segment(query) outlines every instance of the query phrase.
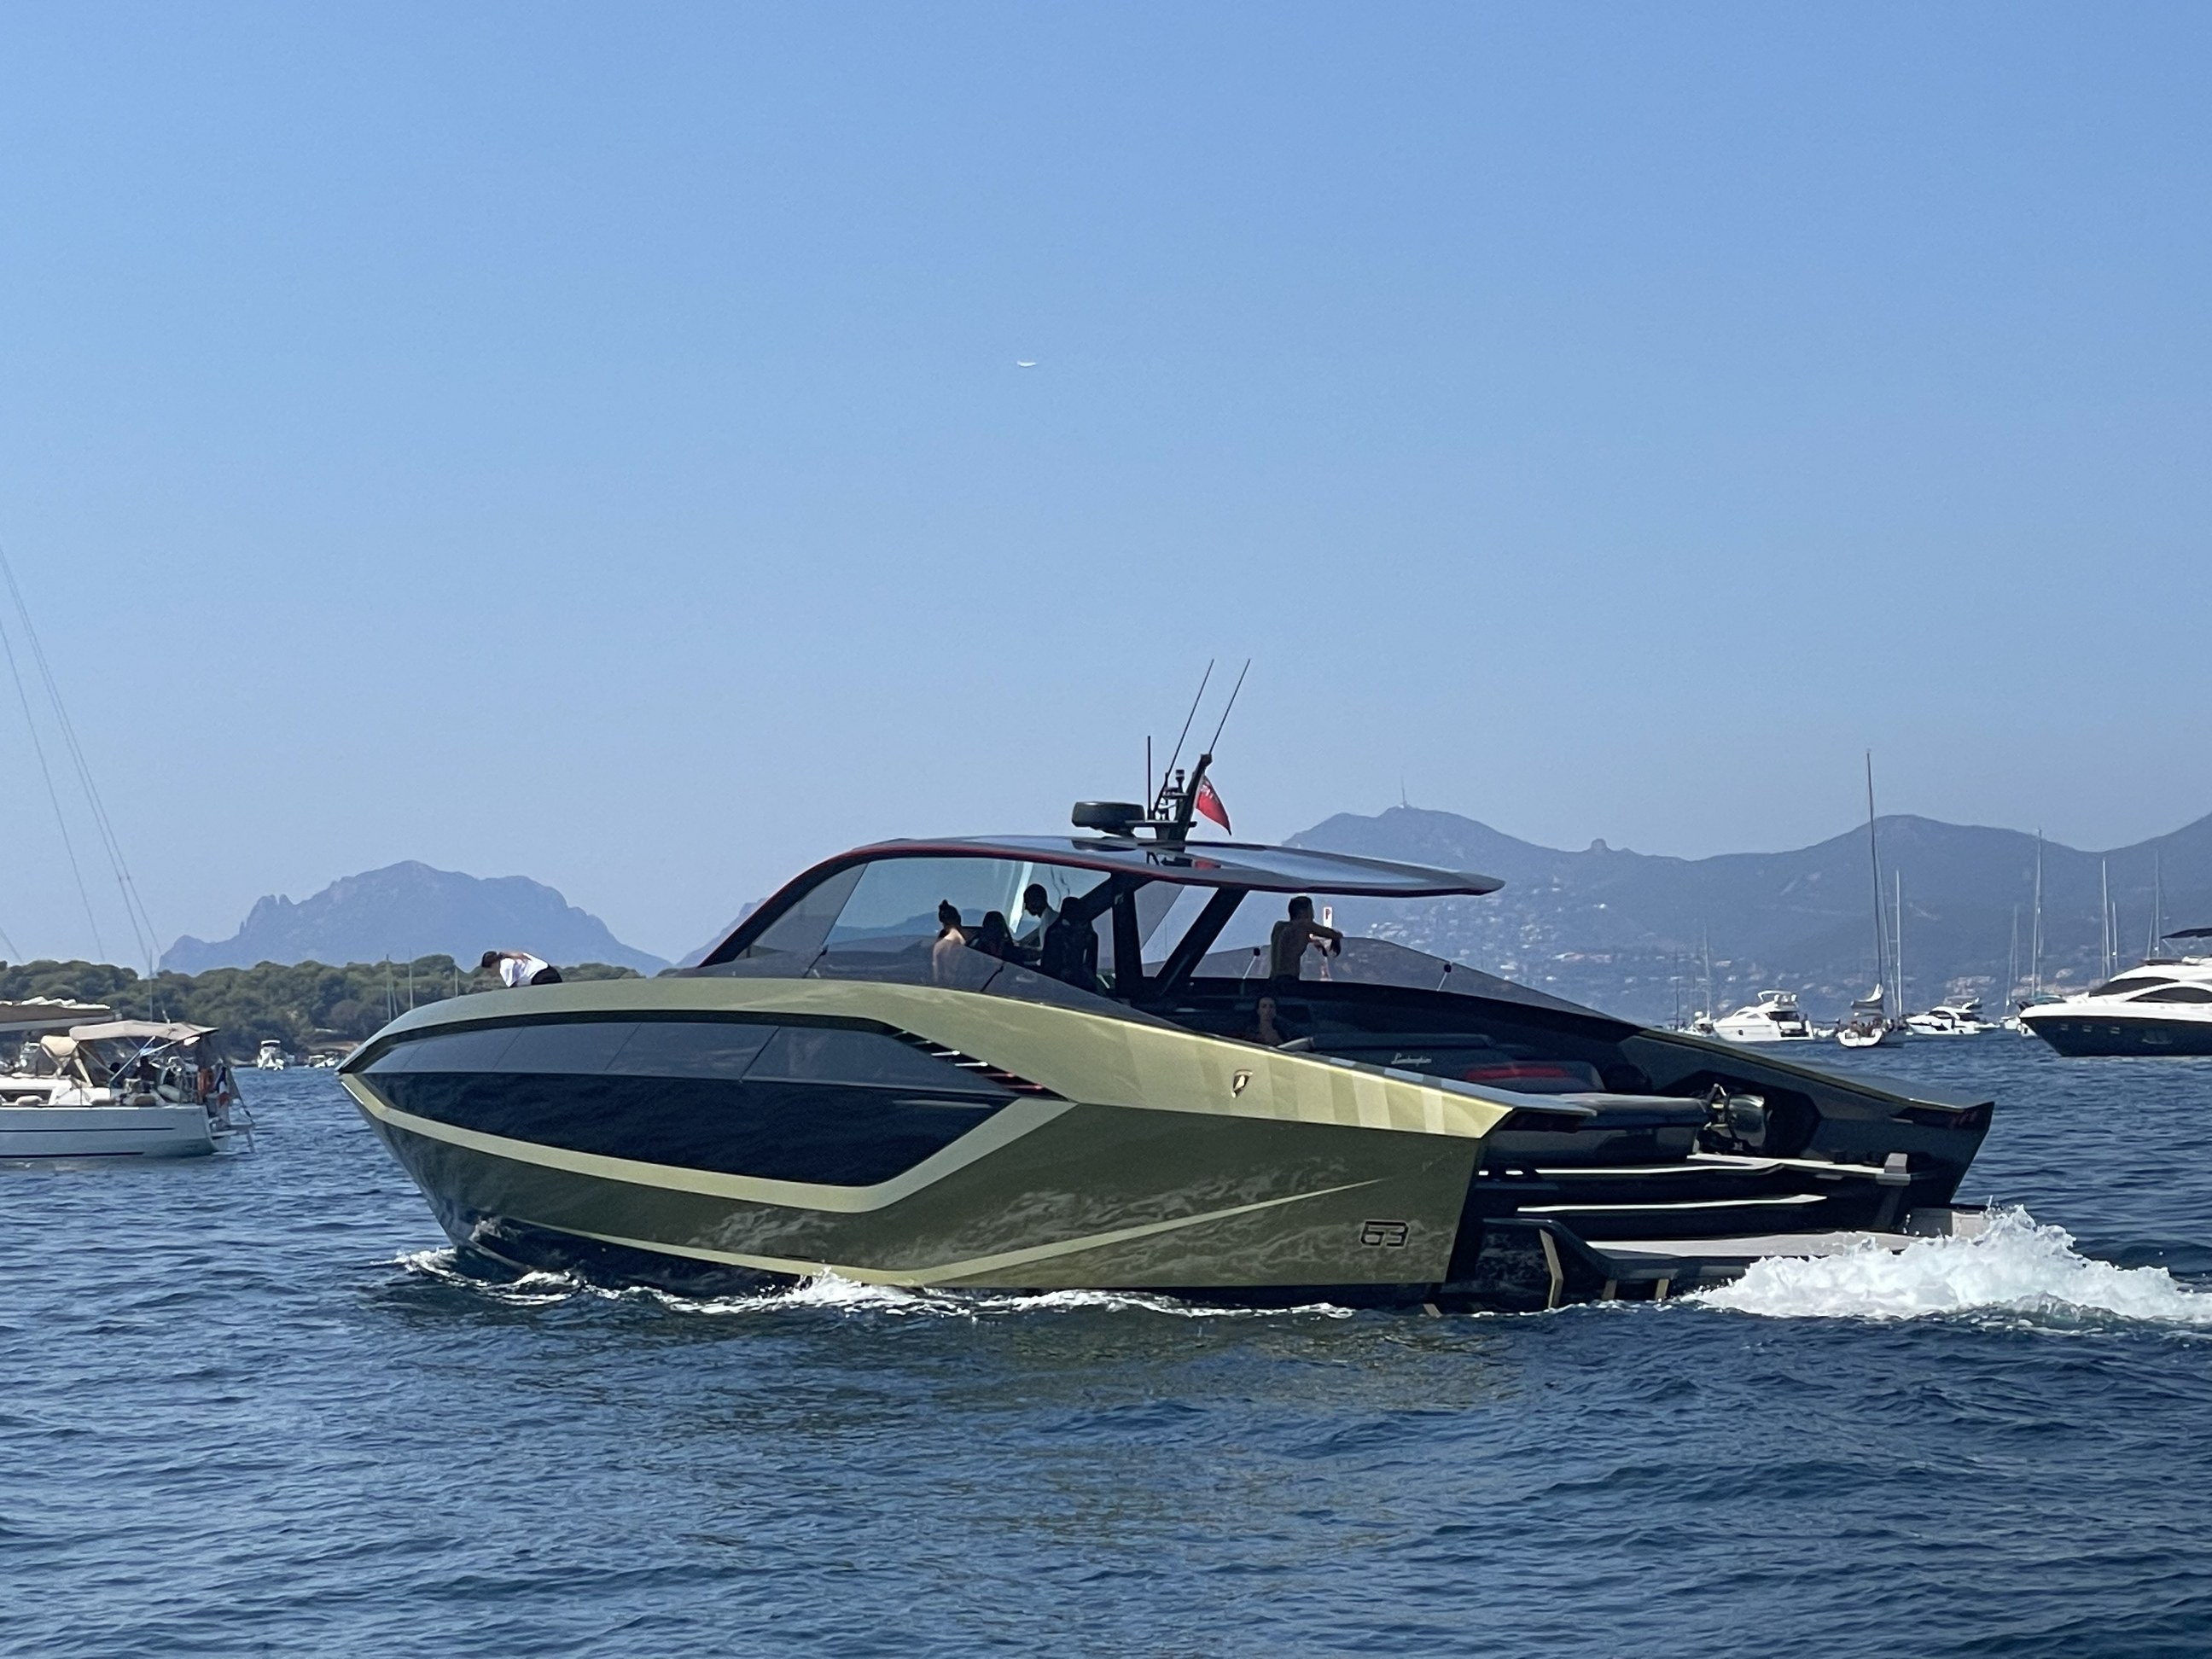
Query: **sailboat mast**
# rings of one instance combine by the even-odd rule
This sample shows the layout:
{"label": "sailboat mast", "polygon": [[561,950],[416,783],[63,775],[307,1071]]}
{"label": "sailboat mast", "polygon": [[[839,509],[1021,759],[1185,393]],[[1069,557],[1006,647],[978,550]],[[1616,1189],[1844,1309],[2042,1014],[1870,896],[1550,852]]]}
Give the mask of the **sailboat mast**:
{"label": "sailboat mast", "polygon": [[2115,931],[2109,884],[2108,859],[2100,859],[2100,939],[2102,971],[2101,979],[2109,980],[2114,972]]}
{"label": "sailboat mast", "polygon": [[2033,904],[2031,936],[2031,1000],[2040,998],[2040,960],[2043,941],[2043,844],[2039,830],[2036,832],[2033,889]]}
{"label": "sailboat mast", "polygon": [[1896,998],[1897,1018],[1903,1019],[1906,1008],[1902,962],[1903,914],[1901,884],[1901,871],[1893,871],[1895,896],[1893,939],[1896,981]]}
{"label": "sailboat mast", "polygon": [[1876,839],[1875,793],[1870,750],[1865,756],[1867,794],[1869,807],[1869,842],[1872,887],[1877,992],[1890,982],[1882,919],[1878,847]]}
{"label": "sailboat mast", "polygon": [[2162,870],[2159,851],[2154,848],[2154,889],[2151,924],[2152,934],[2146,953],[2147,957],[2154,957],[2162,934]]}
{"label": "sailboat mast", "polygon": [[2019,906],[2015,903],[2012,908],[2007,975],[2002,1000],[2008,1006],[2015,996],[2018,979],[2019,931]]}

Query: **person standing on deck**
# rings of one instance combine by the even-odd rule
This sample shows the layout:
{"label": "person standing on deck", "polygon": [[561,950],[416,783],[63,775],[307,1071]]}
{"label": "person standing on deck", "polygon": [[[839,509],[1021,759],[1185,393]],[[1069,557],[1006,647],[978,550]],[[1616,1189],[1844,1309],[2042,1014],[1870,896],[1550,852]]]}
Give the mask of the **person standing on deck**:
{"label": "person standing on deck", "polygon": [[484,953],[479,964],[480,971],[497,973],[502,986],[509,988],[562,982],[561,974],[551,964],[526,951],[490,950]]}
{"label": "person standing on deck", "polygon": [[1294,985],[1300,977],[1304,957],[1308,948],[1317,944],[1331,954],[1341,955],[1344,935],[1340,931],[1315,921],[1311,897],[1301,896],[1290,900],[1286,919],[1273,925],[1269,948],[1271,988],[1279,990],[1286,984]]}

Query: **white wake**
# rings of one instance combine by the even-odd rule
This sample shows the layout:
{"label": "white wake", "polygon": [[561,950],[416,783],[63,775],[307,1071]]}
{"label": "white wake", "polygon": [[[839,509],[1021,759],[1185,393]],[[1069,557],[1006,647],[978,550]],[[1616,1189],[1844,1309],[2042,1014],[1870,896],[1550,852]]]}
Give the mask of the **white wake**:
{"label": "white wake", "polygon": [[607,1287],[572,1273],[534,1270],[511,1279],[486,1279],[470,1273],[460,1265],[459,1252],[449,1248],[404,1254],[392,1261],[405,1273],[468,1291],[487,1299],[516,1307],[542,1307],[579,1298],[647,1301],[685,1314],[719,1316],[808,1311],[852,1314],[973,1318],[987,1315],[1085,1311],[1139,1311],[1188,1318],[1249,1318],[1298,1315],[1349,1319],[1353,1310],[1323,1302],[1269,1310],[1212,1306],[1142,1293],[1073,1290],[1030,1294],[906,1288],[865,1283],[828,1272],[773,1291],[714,1297],[690,1297],[646,1286]]}
{"label": "white wake", "polygon": [[1733,1284],[1682,1298],[1704,1306],[1778,1318],[1826,1318],[1890,1321],[1988,1311],[2074,1319],[2102,1316],[2192,1326],[2212,1326],[2212,1292],[2190,1289],[2160,1267],[2124,1267],[2082,1255],[2063,1228],[2037,1223],[2024,1207],[1998,1210],[1978,1237],[1928,1238],[1893,1252],[1873,1245],[1826,1257],[1761,1259]]}

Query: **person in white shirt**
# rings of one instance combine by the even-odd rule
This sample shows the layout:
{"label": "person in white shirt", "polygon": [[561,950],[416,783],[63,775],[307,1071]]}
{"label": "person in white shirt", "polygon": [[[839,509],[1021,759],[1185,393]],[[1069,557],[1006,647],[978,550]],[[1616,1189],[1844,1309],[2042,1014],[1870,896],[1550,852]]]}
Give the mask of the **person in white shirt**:
{"label": "person in white shirt", "polygon": [[480,971],[497,972],[502,985],[510,988],[563,982],[558,970],[542,959],[524,951],[486,951],[480,963]]}
{"label": "person in white shirt", "polygon": [[1016,942],[1018,950],[1023,952],[1022,959],[1033,966],[1041,959],[1045,933],[1058,917],[1046,887],[1034,882],[1026,888],[1022,899],[1022,915],[1018,924],[1023,931]]}

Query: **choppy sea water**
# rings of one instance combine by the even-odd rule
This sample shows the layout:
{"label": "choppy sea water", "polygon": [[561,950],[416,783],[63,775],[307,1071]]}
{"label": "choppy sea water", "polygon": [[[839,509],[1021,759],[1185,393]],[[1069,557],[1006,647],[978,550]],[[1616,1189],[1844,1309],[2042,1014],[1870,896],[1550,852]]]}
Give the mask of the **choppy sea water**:
{"label": "choppy sea water", "polygon": [[781,1297],[700,1304],[539,1277],[494,1287],[459,1274],[423,1206],[324,1073],[251,1074],[258,1150],[198,1164],[0,1169],[0,1650],[50,1655],[883,1653],[1684,1655],[2201,1655],[2212,1641],[2212,1062],[2061,1060],[2021,1038],[1993,1036],[1856,1054],[1823,1048],[1824,1063],[1999,1091],[2001,1113],[1966,1193],[2020,1207],[1988,1240],[1817,1264],[1773,1264],[1702,1302],[1446,1319],[1334,1310],[1233,1316],[1128,1298],[908,1297],[830,1282]]}

